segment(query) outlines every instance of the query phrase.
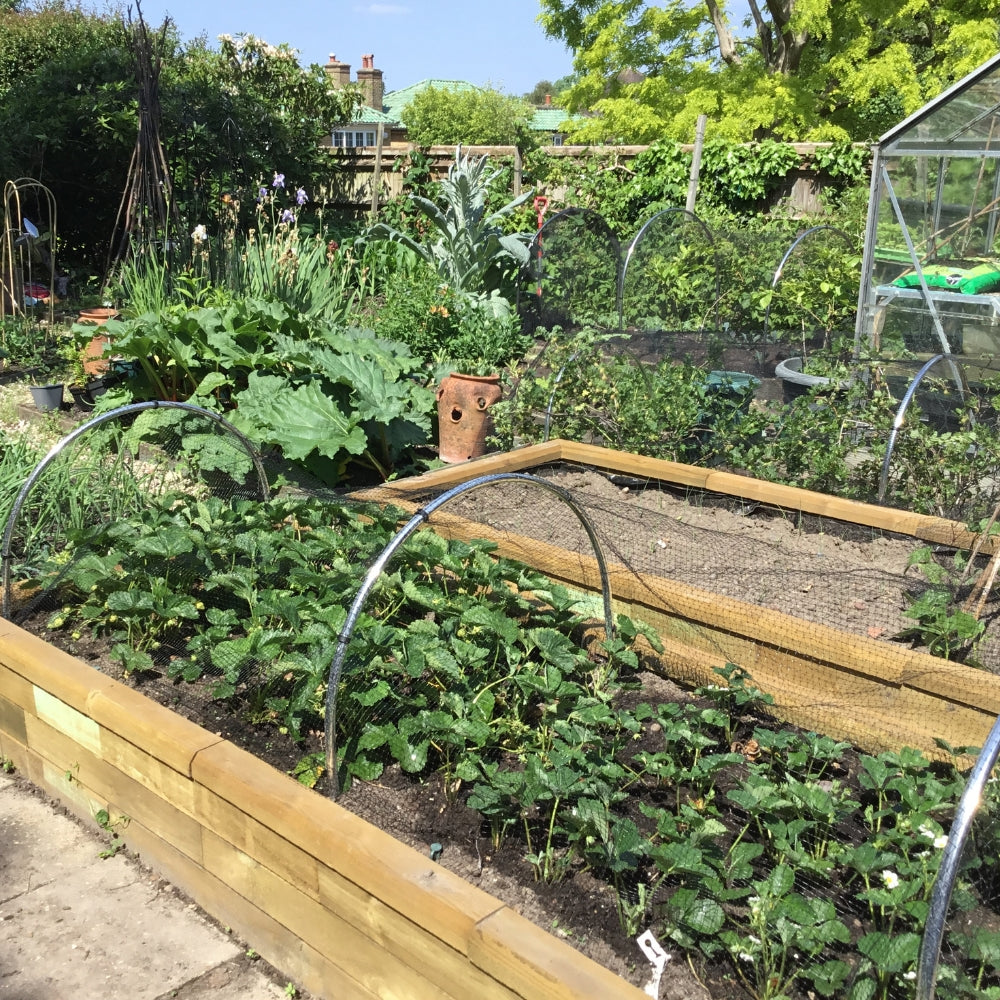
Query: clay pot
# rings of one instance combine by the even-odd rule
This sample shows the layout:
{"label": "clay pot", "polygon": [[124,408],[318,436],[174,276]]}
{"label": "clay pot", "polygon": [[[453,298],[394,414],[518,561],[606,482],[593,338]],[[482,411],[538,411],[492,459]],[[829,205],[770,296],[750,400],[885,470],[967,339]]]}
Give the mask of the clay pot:
{"label": "clay pot", "polygon": [[82,354],[83,367],[87,375],[94,377],[102,375],[108,369],[108,362],[104,359],[105,352],[110,342],[106,335],[99,335],[92,338],[88,345],[83,349]]}
{"label": "clay pot", "polygon": [[[84,369],[87,375],[94,377],[102,375],[108,368],[107,360],[103,359],[110,340],[105,332],[94,336],[82,353]],[[117,310],[111,307],[97,307],[81,310],[78,315],[78,323],[99,326],[110,320],[116,318],[119,314]]]}
{"label": "clay pot", "polygon": [[81,310],[78,315],[78,322],[82,323],[98,325],[102,324],[108,320],[116,318],[119,315],[118,310],[112,307],[94,307]]}
{"label": "clay pot", "polygon": [[439,457],[446,462],[461,462],[484,455],[486,451],[486,437],[493,427],[488,409],[502,397],[499,375],[481,376],[453,373],[442,380],[437,392],[439,435]]}

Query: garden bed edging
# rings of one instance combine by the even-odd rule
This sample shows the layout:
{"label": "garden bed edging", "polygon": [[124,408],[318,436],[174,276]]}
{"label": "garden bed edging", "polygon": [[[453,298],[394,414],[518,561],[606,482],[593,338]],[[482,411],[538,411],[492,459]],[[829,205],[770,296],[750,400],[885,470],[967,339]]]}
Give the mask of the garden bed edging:
{"label": "garden bed edging", "polygon": [[465,998],[488,1000],[587,1000],[640,1000],[645,994],[522,917],[496,899],[244,751],[10,623],[0,619],[0,758],[10,759],[22,774],[96,829],[95,814],[102,809],[130,821],[123,835],[128,846],[286,975],[314,994],[339,1000]]}

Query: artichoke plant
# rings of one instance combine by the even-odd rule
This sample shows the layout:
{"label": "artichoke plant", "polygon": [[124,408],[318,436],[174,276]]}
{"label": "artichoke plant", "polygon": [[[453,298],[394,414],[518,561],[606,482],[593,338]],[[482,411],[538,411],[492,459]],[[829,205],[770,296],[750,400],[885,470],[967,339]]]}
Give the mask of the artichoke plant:
{"label": "artichoke plant", "polygon": [[456,151],[455,161],[449,167],[447,177],[438,183],[442,206],[422,196],[411,195],[410,200],[430,224],[429,238],[421,242],[393,227],[380,223],[372,227],[368,237],[389,239],[404,244],[433,267],[443,282],[458,294],[476,300],[496,303],[498,296],[488,295],[495,290],[505,266],[527,264],[529,233],[505,234],[500,221],[532,196],[530,190],[487,215],[486,200],[489,185],[500,173],[499,169],[489,169],[486,156],[474,158]]}

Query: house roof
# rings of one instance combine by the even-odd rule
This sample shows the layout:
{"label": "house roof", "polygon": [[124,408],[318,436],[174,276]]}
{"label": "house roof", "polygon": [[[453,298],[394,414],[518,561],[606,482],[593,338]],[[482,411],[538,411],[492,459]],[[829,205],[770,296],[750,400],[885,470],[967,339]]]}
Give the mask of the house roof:
{"label": "house roof", "polygon": [[461,91],[466,90],[479,90],[480,88],[466,81],[438,79],[431,79],[423,80],[404,88],[388,92],[384,95],[383,102],[384,111],[396,121],[401,120],[402,111],[418,93],[430,87],[441,89]]}
{"label": "house roof", "polygon": [[389,125],[398,124],[398,118],[379,110],[367,106],[363,106],[346,125],[341,127],[349,128],[355,124],[378,124],[380,123]]}
{"label": "house roof", "polygon": [[585,121],[588,116],[581,114],[572,114],[557,108],[546,107],[537,108],[528,123],[528,128],[533,131],[550,132],[565,132],[567,124]]}
{"label": "house roof", "polygon": [[562,124],[574,117],[562,109],[547,107],[545,108],[536,108],[527,126],[534,131],[560,131]]}

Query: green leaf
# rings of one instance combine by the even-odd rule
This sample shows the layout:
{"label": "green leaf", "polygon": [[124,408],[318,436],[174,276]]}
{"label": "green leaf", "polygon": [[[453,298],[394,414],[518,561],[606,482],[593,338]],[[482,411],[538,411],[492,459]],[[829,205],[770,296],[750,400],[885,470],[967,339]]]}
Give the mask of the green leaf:
{"label": "green leaf", "polygon": [[248,387],[239,397],[239,408],[232,420],[246,433],[260,441],[279,445],[287,457],[293,460],[303,460],[313,453],[333,459],[343,451],[355,455],[363,453],[367,445],[367,439],[356,414],[347,415],[328,394],[324,393],[318,380],[292,389],[286,379],[250,373]]}

